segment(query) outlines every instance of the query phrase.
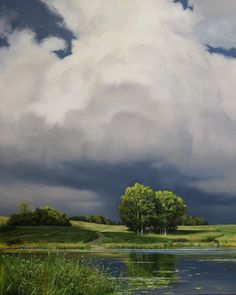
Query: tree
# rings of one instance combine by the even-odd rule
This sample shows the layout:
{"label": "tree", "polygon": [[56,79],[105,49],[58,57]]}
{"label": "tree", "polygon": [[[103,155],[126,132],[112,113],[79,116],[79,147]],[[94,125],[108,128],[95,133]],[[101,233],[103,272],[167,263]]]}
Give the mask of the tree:
{"label": "tree", "polygon": [[70,226],[71,224],[66,214],[54,208],[47,206],[48,207],[40,208],[36,208],[34,215],[35,225],[45,225],[64,226]]}
{"label": "tree", "polygon": [[202,217],[186,215],[184,215],[181,219],[179,223],[179,225],[193,226],[200,225],[207,225],[209,224],[207,220],[206,220]]}
{"label": "tree", "polygon": [[161,234],[166,234],[168,230],[172,230],[176,228],[181,218],[184,214],[186,209],[186,205],[184,203],[182,198],[178,196],[173,192],[169,191],[157,191],[155,194],[155,213],[153,217],[153,223],[156,228],[158,228]]}
{"label": "tree", "polygon": [[26,202],[21,202],[19,205],[19,213],[21,214],[25,214],[31,212],[32,212],[31,208],[30,208],[28,203]]}
{"label": "tree", "polygon": [[70,220],[80,221],[93,223],[102,224],[112,225],[119,224],[118,222],[110,220],[110,219],[101,215],[91,215],[89,216],[74,216],[70,217]]}
{"label": "tree", "polygon": [[19,204],[18,208],[18,213],[14,214],[10,217],[8,221],[8,225],[12,226],[19,225],[26,226],[31,225],[34,217],[33,211],[32,211],[27,202],[23,202]]}
{"label": "tree", "polygon": [[65,226],[70,226],[71,224],[66,214],[60,211],[50,207],[41,208],[37,208],[33,211],[29,209],[29,206],[24,203],[24,204],[20,206],[20,212],[11,216],[8,221],[8,225],[15,226],[37,226],[44,225]]}
{"label": "tree", "polygon": [[134,231],[141,235],[143,235],[145,229],[150,223],[153,212],[155,205],[154,199],[155,193],[150,187],[137,183],[136,182],[133,186],[126,188],[125,192],[121,199],[119,207],[120,216],[122,221],[129,229]]}

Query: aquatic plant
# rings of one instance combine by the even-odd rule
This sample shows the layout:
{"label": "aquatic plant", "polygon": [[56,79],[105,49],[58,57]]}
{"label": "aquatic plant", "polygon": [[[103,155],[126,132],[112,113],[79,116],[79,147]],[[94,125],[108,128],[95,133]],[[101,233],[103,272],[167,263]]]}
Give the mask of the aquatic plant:
{"label": "aquatic plant", "polygon": [[70,260],[63,256],[53,255],[47,255],[41,256],[32,254],[24,256],[19,254],[11,255],[7,254],[0,257],[0,295],[66,295],[102,295],[114,293],[115,288],[115,284],[109,277],[97,268],[83,260]]}

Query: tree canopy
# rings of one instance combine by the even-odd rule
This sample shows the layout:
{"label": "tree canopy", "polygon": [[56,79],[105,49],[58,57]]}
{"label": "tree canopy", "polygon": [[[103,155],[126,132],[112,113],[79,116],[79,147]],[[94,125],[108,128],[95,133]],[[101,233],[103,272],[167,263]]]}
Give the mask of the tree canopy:
{"label": "tree canopy", "polygon": [[178,196],[173,192],[169,191],[157,191],[155,194],[156,205],[154,215],[154,220],[156,220],[155,226],[160,229],[160,233],[166,234],[168,230],[171,230],[176,228],[181,218],[185,212],[186,208],[186,206],[184,203],[182,198]]}
{"label": "tree canopy", "polygon": [[181,225],[192,226],[203,225],[207,225],[209,224],[207,220],[202,217],[196,216],[194,216],[184,215],[181,219],[179,223]]}
{"label": "tree canopy", "polygon": [[31,210],[28,205],[27,203],[21,203],[19,207],[19,209],[20,209],[18,213],[12,215],[8,221],[8,225],[15,226],[39,226],[43,225],[64,226],[70,226],[71,224],[67,215],[63,212],[51,207],[37,208],[35,210]]}
{"label": "tree canopy", "polygon": [[147,186],[137,183],[136,183],[130,187],[127,187],[124,194],[121,198],[119,208],[120,216],[122,221],[129,229],[138,233],[142,235],[145,230],[149,230],[158,231],[162,234],[166,234],[168,230],[173,230],[176,228],[185,212],[186,206],[182,198],[178,196],[173,192],[169,191],[154,191],[151,187]]}
{"label": "tree canopy", "polygon": [[77,215],[75,216],[71,216],[69,220],[80,221],[91,223],[103,224],[110,225],[114,225],[119,224],[118,222],[110,220],[110,219],[104,216],[100,215],[91,215],[87,216],[81,215]]}
{"label": "tree canopy", "polygon": [[154,200],[154,192],[151,188],[138,183],[135,183],[133,186],[126,188],[125,192],[121,199],[119,207],[120,216],[123,223],[131,229],[139,234],[143,234],[144,230],[150,223],[155,205]]}

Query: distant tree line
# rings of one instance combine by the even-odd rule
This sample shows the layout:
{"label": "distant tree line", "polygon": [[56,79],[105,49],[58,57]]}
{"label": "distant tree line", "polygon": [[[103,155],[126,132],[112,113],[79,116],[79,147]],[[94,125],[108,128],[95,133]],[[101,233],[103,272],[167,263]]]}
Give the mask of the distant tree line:
{"label": "distant tree line", "polygon": [[186,206],[182,198],[169,191],[153,191],[150,187],[137,183],[132,186],[127,188],[124,194],[121,198],[119,209],[121,221],[117,222],[101,215],[79,216],[73,216],[69,218],[65,213],[49,206],[42,208],[31,209],[28,204],[24,202],[20,204],[18,212],[10,217],[8,221],[8,225],[13,226],[38,226],[42,225],[55,226],[71,226],[70,220],[81,221],[99,224],[112,225],[117,225],[124,224],[131,230],[136,232],[141,235],[146,231],[151,232],[158,232],[161,234],[165,234],[170,231],[175,229],[179,225],[187,225],[191,226],[198,225],[208,225],[208,222],[204,218],[195,216],[189,216],[185,214]]}
{"label": "distant tree line", "polygon": [[70,217],[70,220],[79,221],[87,222],[92,223],[100,224],[111,225],[117,225],[122,223],[114,221],[113,221],[108,218],[101,215],[94,215],[86,216],[82,215],[80,216],[74,216]]}
{"label": "distant tree line", "polygon": [[71,226],[70,220],[66,214],[56,209],[51,207],[37,208],[34,210],[31,209],[27,203],[21,203],[19,208],[19,212],[15,214],[11,215],[11,216],[8,221],[8,225],[11,226],[40,226],[44,225],[51,226]]}
{"label": "distant tree line", "polygon": [[180,225],[192,226],[201,225],[209,225],[208,221],[201,217],[195,216],[184,215],[180,220],[179,226]]}

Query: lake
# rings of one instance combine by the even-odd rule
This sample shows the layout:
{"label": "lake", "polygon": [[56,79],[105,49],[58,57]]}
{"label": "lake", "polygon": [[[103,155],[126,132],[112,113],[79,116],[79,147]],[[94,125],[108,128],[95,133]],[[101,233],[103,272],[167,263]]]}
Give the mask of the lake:
{"label": "lake", "polygon": [[[129,286],[130,294],[136,295],[147,294],[169,295],[174,294],[209,294],[213,295],[220,294],[236,294],[236,251],[232,250],[208,250],[191,249],[187,250],[146,250],[132,251],[126,250],[120,251],[85,253],[82,255],[91,257],[94,263],[108,272],[111,276],[116,278],[123,284]],[[75,253],[69,255],[79,255]]]}
{"label": "lake", "polygon": [[[205,249],[179,249],[177,250],[109,250],[85,251],[71,250],[67,251],[63,250],[55,251],[62,253],[69,259],[85,259],[87,264],[87,262],[97,266],[109,274],[112,278],[118,282],[122,290],[130,290],[128,291],[123,291],[119,294],[146,295],[186,295],[192,294],[223,295],[236,294],[236,250]],[[39,254],[44,255],[40,249]]]}

